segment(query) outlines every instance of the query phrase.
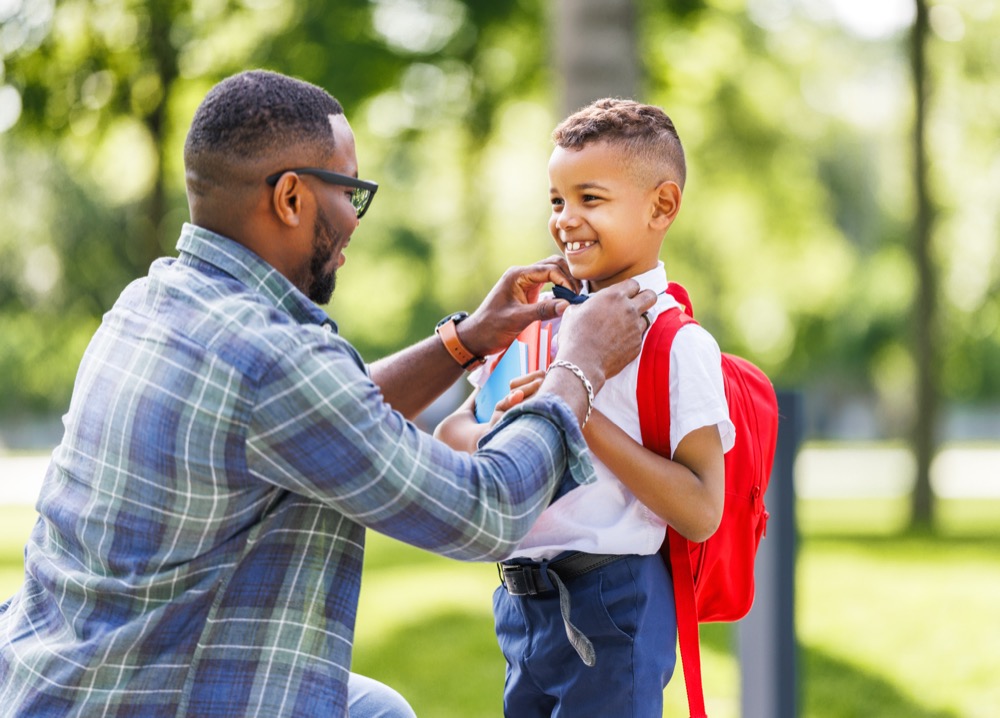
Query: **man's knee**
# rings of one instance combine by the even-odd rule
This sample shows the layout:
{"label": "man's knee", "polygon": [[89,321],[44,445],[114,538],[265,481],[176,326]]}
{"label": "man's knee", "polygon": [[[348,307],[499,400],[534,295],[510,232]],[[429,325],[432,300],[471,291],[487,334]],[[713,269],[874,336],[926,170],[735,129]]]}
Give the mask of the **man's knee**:
{"label": "man's knee", "polygon": [[349,714],[352,718],[416,718],[416,714],[402,695],[390,687],[378,681],[355,673],[351,673],[348,682],[348,692]]}

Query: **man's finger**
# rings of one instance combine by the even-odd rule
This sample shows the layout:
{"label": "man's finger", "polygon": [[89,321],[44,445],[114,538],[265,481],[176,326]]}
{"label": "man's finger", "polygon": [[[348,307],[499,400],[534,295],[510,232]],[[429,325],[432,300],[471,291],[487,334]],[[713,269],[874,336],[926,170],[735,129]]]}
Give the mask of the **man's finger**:
{"label": "man's finger", "polygon": [[568,264],[562,255],[552,255],[534,264],[520,269],[519,273],[521,278],[526,278],[530,281],[541,283],[551,282],[570,285],[575,287],[580,283],[570,275]]}
{"label": "man's finger", "polygon": [[634,300],[638,302],[637,307],[641,313],[642,313],[653,307],[656,303],[657,294],[653,290],[649,289],[645,289],[635,295]]}
{"label": "man's finger", "polygon": [[639,294],[641,288],[639,284],[636,280],[629,278],[620,283],[619,286],[625,293],[626,297],[632,298]]}
{"label": "man's finger", "polygon": [[572,285],[573,281],[570,277],[567,271],[557,265],[534,265],[523,270],[518,279],[521,284],[533,284],[540,285],[548,283],[556,283],[566,285]]}
{"label": "man's finger", "polygon": [[541,300],[533,305],[536,314],[536,318],[543,321],[555,318],[562,315],[569,306],[569,302],[559,299]]}

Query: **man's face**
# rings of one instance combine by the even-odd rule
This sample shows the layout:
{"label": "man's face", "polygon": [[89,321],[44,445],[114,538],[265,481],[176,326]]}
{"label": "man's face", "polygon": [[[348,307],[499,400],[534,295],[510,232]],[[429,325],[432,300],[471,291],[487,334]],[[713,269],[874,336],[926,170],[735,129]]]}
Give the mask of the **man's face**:
{"label": "man's face", "polygon": [[[331,185],[310,177],[311,184],[318,202],[313,228],[312,251],[309,264],[306,295],[313,301],[321,305],[328,303],[335,288],[337,269],[347,261],[343,253],[350,241],[351,235],[358,225],[357,213],[351,202],[352,188],[338,185]],[[327,168],[331,171],[357,177],[357,161],[353,134],[344,115],[334,115],[329,118],[337,149]]]}
{"label": "man's face", "polygon": [[314,226],[313,247],[310,269],[310,283],[307,295],[311,301],[323,306],[331,300],[336,282],[336,270],[345,261],[341,251],[350,240],[342,242],[325,211],[319,208]]}

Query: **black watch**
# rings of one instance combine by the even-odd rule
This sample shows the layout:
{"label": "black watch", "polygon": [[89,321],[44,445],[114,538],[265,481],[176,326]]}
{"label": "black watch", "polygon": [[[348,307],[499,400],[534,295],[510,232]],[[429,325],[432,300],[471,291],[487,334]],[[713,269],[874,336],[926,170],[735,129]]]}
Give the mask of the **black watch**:
{"label": "black watch", "polygon": [[435,329],[439,329],[445,324],[452,321],[456,324],[469,317],[469,313],[465,311],[459,311],[446,316],[436,323]]}
{"label": "black watch", "polygon": [[467,312],[461,311],[449,315],[442,319],[436,326],[435,331],[441,340],[444,347],[456,362],[465,370],[470,370],[476,366],[485,363],[485,358],[475,355],[464,345],[458,335],[456,328],[457,324],[470,316]]}

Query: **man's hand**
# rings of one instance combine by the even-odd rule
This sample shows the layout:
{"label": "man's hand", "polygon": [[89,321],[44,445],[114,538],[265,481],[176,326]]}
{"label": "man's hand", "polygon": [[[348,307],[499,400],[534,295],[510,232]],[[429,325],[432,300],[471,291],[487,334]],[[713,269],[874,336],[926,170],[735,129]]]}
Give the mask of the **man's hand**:
{"label": "man's hand", "polygon": [[534,320],[551,319],[561,315],[569,305],[566,301],[553,299],[537,301],[541,290],[548,283],[558,284],[575,290],[579,289],[579,282],[571,277],[565,259],[560,255],[554,255],[527,267],[513,267],[507,270],[473,314],[458,326],[459,335],[463,344],[476,355],[482,357],[502,350],[509,346],[523,329]]}
{"label": "man's hand", "polygon": [[650,325],[644,313],[656,303],[656,294],[651,290],[639,291],[639,284],[630,278],[589,296],[588,301],[573,307],[563,315],[559,335],[559,348],[557,358],[571,362],[581,368],[597,392],[606,379],[618,373],[640,353],[643,335]]}

